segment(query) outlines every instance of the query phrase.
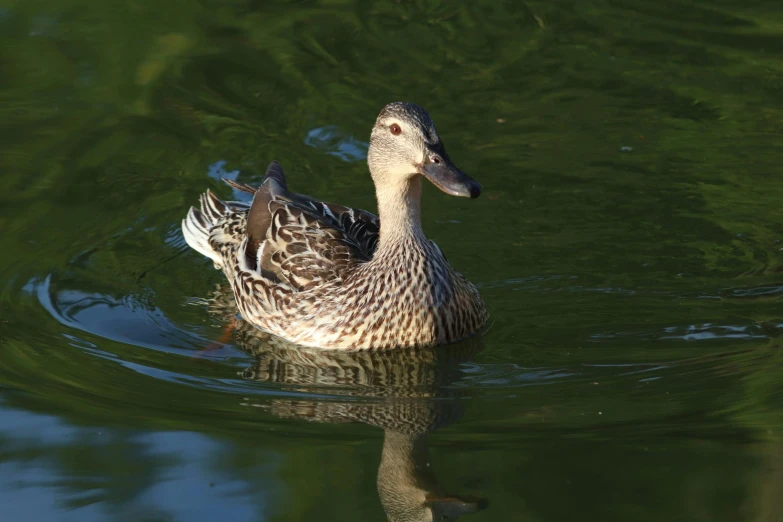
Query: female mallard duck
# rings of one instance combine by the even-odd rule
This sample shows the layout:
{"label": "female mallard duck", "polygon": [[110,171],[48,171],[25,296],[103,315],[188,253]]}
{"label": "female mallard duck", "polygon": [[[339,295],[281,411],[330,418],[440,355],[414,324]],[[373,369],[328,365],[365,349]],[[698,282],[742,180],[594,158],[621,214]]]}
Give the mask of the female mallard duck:
{"label": "female mallard duck", "polygon": [[289,191],[282,168],[273,161],[259,189],[231,182],[232,187],[255,194],[251,205],[221,202],[208,190],[201,198],[201,210],[191,208],[181,227],[188,245],[211,259],[225,273],[232,286],[240,313],[249,323],[296,344],[333,349],[387,349],[397,347],[421,347],[452,342],[472,334],[486,322],[488,314],[476,288],[449,265],[439,248],[424,236],[420,220],[421,175],[448,194],[476,198],[480,192],[480,185],[455,167],[450,160],[427,112],[412,103],[391,103],[381,111],[372,130],[368,154],[369,169],[375,185],[380,219],[365,211],[327,203]]}

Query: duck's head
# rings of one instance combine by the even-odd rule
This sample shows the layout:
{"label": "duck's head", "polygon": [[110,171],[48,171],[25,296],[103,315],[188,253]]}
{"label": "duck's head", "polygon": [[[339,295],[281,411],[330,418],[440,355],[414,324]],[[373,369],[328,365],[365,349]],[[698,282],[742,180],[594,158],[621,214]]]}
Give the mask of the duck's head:
{"label": "duck's head", "polygon": [[411,103],[396,102],[387,105],[380,113],[372,130],[368,154],[368,162],[376,187],[394,186],[420,175],[425,177],[441,190],[449,195],[475,198],[480,195],[481,185],[458,169],[451,161],[429,115],[423,108]]}

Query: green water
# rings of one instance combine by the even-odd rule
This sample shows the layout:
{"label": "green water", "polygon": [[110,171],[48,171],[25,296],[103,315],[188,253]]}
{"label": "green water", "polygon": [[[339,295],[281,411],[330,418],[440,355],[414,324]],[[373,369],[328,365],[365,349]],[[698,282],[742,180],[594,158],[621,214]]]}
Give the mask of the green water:
{"label": "green water", "polygon": [[[783,303],[783,8],[779,1],[598,0],[594,2],[202,1],[0,0],[0,506],[7,521],[340,521],[429,520],[423,499],[439,498],[449,509],[489,507],[463,517],[472,521],[774,521],[783,519]],[[485,186],[479,200],[452,199],[428,185],[423,201],[424,227],[456,268],[478,285],[492,313],[492,325],[482,336],[441,351],[376,358],[329,358],[288,349],[246,330],[226,331],[232,312],[205,303],[223,279],[210,262],[185,246],[178,223],[205,188],[235,198],[220,176],[257,183],[272,158],[285,165],[292,188],[337,203],[375,210],[373,190],[364,159],[370,128],[381,106],[399,99],[427,107],[455,163]]]}

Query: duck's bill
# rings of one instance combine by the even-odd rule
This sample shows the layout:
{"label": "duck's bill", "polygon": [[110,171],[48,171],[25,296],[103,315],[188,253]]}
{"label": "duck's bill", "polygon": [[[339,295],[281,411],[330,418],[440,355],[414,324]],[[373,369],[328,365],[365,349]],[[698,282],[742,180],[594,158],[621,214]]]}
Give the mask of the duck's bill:
{"label": "duck's bill", "polygon": [[446,158],[438,158],[437,162],[429,160],[417,167],[417,171],[424,176],[445,193],[455,196],[475,198],[479,196],[481,191],[481,185],[470,177],[458,169]]}

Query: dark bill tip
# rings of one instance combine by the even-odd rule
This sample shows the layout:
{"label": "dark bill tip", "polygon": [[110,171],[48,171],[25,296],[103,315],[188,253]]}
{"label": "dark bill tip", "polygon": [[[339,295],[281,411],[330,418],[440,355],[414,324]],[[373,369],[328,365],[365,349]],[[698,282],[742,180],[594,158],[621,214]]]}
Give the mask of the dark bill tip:
{"label": "dark bill tip", "polygon": [[480,184],[454,166],[447,157],[433,156],[417,167],[417,171],[429,180],[442,191],[453,196],[476,198],[480,195],[482,186]]}

